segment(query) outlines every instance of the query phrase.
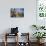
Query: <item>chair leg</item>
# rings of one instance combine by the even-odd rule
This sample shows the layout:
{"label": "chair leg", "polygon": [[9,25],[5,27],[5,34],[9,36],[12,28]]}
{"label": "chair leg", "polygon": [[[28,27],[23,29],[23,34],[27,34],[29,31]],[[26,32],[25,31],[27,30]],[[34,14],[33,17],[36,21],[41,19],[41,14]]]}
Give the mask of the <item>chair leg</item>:
{"label": "chair leg", "polygon": [[5,46],[7,46],[7,42],[5,40]]}
{"label": "chair leg", "polygon": [[5,40],[4,43],[5,41],[5,46],[7,46],[7,34],[5,34]]}
{"label": "chair leg", "polygon": [[17,36],[17,46],[19,46],[18,43],[18,33]]}

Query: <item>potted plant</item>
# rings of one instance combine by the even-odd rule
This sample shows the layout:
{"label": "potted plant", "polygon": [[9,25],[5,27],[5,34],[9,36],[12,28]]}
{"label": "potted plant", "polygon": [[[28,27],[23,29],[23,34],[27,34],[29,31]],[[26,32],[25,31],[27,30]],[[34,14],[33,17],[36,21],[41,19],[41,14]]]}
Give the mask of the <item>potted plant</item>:
{"label": "potted plant", "polygon": [[46,34],[45,32],[36,32],[33,34],[37,39],[38,43],[42,43],[39,41],[43,38],[46,38],[43,36],[46,36],[45,34]]}

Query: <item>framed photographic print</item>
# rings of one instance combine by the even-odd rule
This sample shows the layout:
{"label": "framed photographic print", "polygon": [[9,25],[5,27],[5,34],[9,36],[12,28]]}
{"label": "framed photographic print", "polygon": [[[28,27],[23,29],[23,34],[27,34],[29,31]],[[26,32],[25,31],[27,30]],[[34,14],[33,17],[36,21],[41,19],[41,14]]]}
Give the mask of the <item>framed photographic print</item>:
{"label": "framed photographic print", "polygon": [[10,11],[10,16],[13,17],[24,17],[24,8],[11,8]]}

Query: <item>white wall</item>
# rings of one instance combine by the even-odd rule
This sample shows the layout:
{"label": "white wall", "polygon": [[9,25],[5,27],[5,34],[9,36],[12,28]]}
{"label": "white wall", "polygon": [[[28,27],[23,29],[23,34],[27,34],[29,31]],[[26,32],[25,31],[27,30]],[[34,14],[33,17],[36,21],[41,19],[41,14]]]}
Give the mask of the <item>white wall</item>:
{"label": "white wall", "polygon": [[[6,30],[6,32],[10,31],[8,29],[12,27],[17,27],[15,26],[19,27],[19,31],[22,32],[30,32],[30,35],[32,35],[32,31],[30,27],[32,24],[36,24],[36,0],[0,0],[0,34],[3,34]],[[10,15],[10,8],[24,8],[24,18],[11,18]]]}

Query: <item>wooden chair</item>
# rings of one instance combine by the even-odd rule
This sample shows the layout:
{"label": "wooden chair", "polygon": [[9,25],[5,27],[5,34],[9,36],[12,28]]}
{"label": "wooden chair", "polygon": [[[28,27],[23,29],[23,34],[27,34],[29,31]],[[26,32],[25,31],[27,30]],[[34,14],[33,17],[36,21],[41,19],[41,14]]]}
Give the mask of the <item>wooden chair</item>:
{"label": "wooden chair", "polygon": [[[5,41],[5,46],[9,45],[8,44],[7,39],[8,37],[6,36],[17,36],[17,41],[15,46],[18,46],[18,33],[16,34],[5,33],[5,39],[4,43]],[[16,38],[15,39],[16,41]]]}

